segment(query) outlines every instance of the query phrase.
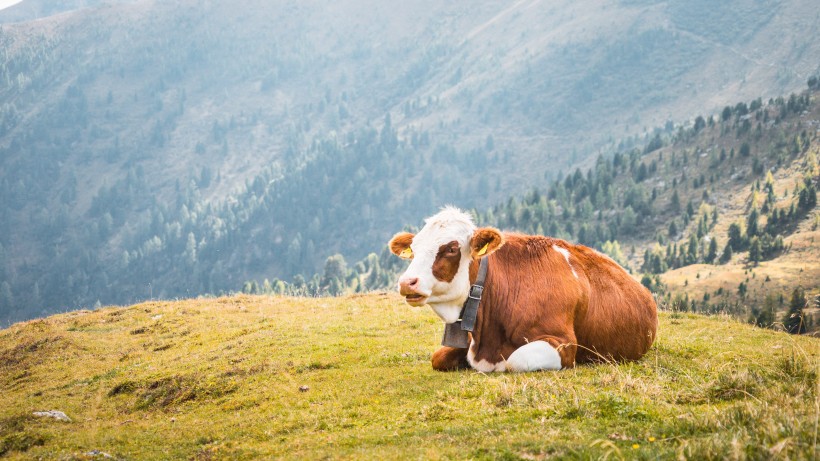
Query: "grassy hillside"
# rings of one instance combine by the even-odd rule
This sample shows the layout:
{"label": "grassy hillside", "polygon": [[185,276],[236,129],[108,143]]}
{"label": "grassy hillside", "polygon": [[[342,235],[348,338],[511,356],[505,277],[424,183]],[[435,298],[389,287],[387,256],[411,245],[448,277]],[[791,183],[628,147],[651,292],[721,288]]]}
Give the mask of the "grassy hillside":
{"label": "grassy hillside", "polygon": [[[228,459],[262,457],[290,458],[415,459],[466,458],[482,459],[607,458],[649,459],[679,457],[697,459],[814,459],[818,454],[820,344],[817,339],[753,328],[727,318],[661,313],[658,342],[644,359],[636,363],[583,366],[562,372],[488,376],[474,372],[438,373],[430,369],[429,358],[440,338],[442,326],[429,309],[407,307],[397,295],[376,293],[338,298],[239,297],[146,303],[128,307],[73,312],[14,325],[0,332],[0,454],[10,459],[96,459],[107,455],[123,459]],[[71,422],[33,416],[33,411],[65,411]]]}
{"label": "grassy hillside", "polygon": [[[667,190],[659,194],[659,207],[670,208],[670,195],[679,193],[681,209],[692,203],[695,213],[655,221],[653,239],[625,240],[630,244],[638,244],[639,251],[632,256],[633,267],[647,268],[641,253],[648,251],[664,254],[664,246],[675,245],[682,254],[693,236],[698,240],[699,256],[679,267],[671,267],[660,276],[671,293],[696,302],[702,312],[733,311],[740,316],[749,315],[748,308],[761,307],[766,296],[786,298],[796,288],[805,289],[809,296],[808,314],[818,314],[813,300],[820,292],[820,211],[816,204],[797,211],[800,192],[810,184],[814,195],[820,182],[820,168],[817,161],[820,155],[820,105],[817,100],[818,92],[808,92],[812,104],[776,121],[776,113],[769,104],[746,118],[740,117],[732,124],[722,123],[708,124],[689,139],[680,140],[646,156],[641,163],[659,165],[659,172],[648,179],[649,186]],[[724,262],[719,256],[709,265],[704,260],[711,239],[716,239],[719,255],[731,241],[731,225],[748,234],[752,210],[759,212],[757,237],[783,238],[783,249],[754,261],[748,243]],[[794,211],[791,220],[777,224],[770,222],[775,211],[781,212]],[[679,234],[669,235],[669,224],[673,220],[678,224]],[[778,322],[785,308],[781,299],[774,314]],[[703,218],[705,233],[699,233],[700,218],[710,214],[712,218]],[[678,188],[667,188],[676,180]]]}

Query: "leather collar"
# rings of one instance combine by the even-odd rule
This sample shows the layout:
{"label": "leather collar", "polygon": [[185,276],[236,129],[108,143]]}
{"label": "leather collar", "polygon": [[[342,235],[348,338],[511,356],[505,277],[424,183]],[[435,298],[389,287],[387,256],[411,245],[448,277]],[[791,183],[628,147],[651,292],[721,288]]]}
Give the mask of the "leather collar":
{"label": "leather collar", "polygon": [[472,332],[474,328],[488,270],[487,256],[480,258],[478,274],[475,283],[470,287],[470,291],[461,311],[459,320],[453,323],[445,325],[444,335],[442,341],[442,345],[457,348],[465,348],[469,347],[469,341],[468,332]]}

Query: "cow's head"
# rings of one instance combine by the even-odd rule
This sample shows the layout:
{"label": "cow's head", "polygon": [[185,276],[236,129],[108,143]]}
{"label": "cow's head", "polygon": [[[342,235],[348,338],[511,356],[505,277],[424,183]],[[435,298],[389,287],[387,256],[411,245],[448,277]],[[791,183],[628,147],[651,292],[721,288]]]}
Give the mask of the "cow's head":
{"label": "cow's head", "polygon": [[404,232],[396,234],[389,243],[391,251],[399,257],[412,260],[410,265],[398,282],[398,290],[405,298],[408,304],[415,306],[429,304],[438,315],[447,323],[452,323],[458,320],[459,313],[470,289],[469,270],[470,261],[492,253],[504,244],[503,234],[493,228],[477,228],[469,215],[456,208],[446,207],[437,214],[425,220],[425,225],[418,234]]}

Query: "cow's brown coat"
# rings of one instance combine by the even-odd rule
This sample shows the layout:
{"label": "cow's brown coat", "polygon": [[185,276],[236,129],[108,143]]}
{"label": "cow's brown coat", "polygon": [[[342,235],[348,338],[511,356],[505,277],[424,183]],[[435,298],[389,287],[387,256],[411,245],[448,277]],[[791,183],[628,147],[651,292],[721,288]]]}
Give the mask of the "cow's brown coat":
{"label": "cow's brown coat", "polygon": [[[526,343],[541,340],[549,343],[559,351],[562,367],[573,367],[575,363],[602,360],[634,360],[644,356],[655,339],[657,324],[656,304],[650,293],[612,260],[585,246],[571,244],[563,240],[546,237],[504,233],[506,243],[488,256],[489,272],[478,314],[475,330],[472,335],[475,361],[500,362]],[[438,370],[449,370],[467,367],[467,350],[442,347],[432,356],[432,366]],[[470,264],[470,281],[475,282],[478,268],[477,252],[485,243],[476,241],[474,236],[471,247],[474,258]],[[556,250],[556,246],[567,250],[570,255],[569,264],[562,253]],[[483,235],[480,228],[475,235]]]}

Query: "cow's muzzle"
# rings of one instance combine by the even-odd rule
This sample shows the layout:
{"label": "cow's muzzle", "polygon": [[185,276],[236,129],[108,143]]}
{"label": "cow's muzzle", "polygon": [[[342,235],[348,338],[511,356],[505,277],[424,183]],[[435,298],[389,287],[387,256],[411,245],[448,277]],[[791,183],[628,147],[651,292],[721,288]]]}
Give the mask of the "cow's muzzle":
{"label": "cow's muzzle", "polygon": [[419,291],[419,278],[401,278],[399,281],[399,291],[402,296],[404,296],[407,303],[413,306],[420,306],[424,304],[428,296]]}

